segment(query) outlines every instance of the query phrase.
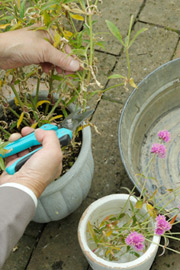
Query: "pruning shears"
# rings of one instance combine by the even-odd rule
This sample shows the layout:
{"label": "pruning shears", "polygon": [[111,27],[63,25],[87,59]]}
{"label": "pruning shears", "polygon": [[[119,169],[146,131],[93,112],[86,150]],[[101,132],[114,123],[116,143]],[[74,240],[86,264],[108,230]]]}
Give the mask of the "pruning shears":
{"label": "pruning shears", "polygon": [[[81,125],[84,120],[91,116],[94,111],[92,110],[86,111],[82,113],[79,110],[70,114],[63,120],[59,126],[58,125],[50,124],[45,124],[40,127],[41,129],[46,130],[53,130],[55,131],[60,143],[61,147],[68,145],[72,139],[73,131],[75,131],[77,127]],[[35,132],[33,132],[13,142],[8,144],[4,149],[8,151],[3,155],[1,153],[0,155],[3,159],[4,158],[11,156],[31,147],[41,145],[37,140],[35,136]],[[12,175],[19,170],[30,157],[36,152],[42,148],[42,146],[41,146],[33,151],[32,151],[20,158],[11,165],[6,168],[7,173],[11,175]]]}

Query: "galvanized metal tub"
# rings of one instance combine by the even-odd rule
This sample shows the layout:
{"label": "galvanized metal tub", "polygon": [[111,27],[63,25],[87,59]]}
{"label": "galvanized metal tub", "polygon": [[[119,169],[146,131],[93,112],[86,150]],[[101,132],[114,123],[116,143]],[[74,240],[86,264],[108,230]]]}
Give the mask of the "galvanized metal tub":
{"label": "galvanized metal tub", "polygon": [[[168,129],[171,133],[171,141],[167,145],[166,159],[155,159],[151,169],[151,177],[153,178],[148,180],[146,186],[151,193],[158,188],[157,199],[164,194],[171,188],[178,189],[180,186],[180,59],[176,59],[163,65],[154,71],[144,79],[141,82],[129,97],[123,109],[120,120],[119,127],[119,145],[121,158],[129,177],[139,190],[141,190],[143,183],[139,179],[138,173],[142,174],[145,171],[152,154],[150,153],[152,143],[158,142],[157,132],[160,130]],[[180,203],[180,195],[175,198],[172,196],[168,197],[168,201],[172,199],[172,203],[170,203],[168,207],[177,207]],[[167,199],[163,204],[167,203]],[[154,177],[157,181],[153,180]]]}

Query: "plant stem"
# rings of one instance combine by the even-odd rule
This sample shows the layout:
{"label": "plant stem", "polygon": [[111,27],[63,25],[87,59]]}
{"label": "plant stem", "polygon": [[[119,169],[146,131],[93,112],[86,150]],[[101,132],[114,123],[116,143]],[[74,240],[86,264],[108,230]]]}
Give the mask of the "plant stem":
{"label": "plant stem", "polygon": [[[53,78],[52,77],[54,73],[54,70],[51,70],[51,73],[49,81],[49,92],[48,93],[50,97],[51,95],[53,84]],[[46,104],[45,113],[45,115],[47,115],[49,108],[49,104],[50,103]]]}
{"label": "plant stem", "polygon": [[53,106],[51,110],[47,116],[47,119],[49,119],[52,115],[55,110],[59,104],[62,98],[60,96],[59,98]]}
{"label": "plant stem", "polygon": [[14,94],[17,99],[20,106],[21,106],[22,110],[24,110],[24,105],[19,96],[14,86],[15,85],[11,85],[11,88]]}
{"label": "plant stem", "polygon": [[[92,15],[89,15],[88,22],[89,22],[90,38],[90,52],[89,61],[89,65],[92,69],[93,59],[93,46],[94,48],[93,40],[93,36],[92,21]],[[90,82],[91,75],[91,71],[89,70],[87,81],[87,84],[91,83]]]}
{"label": "plant stem", "polygon": [[6,134],[6,135],[10,136],[11,134],[7,131],[4,129],[2,129],[4,128],[0,126],[0,130]]}
{"label": "plant stem", "polygon": [[69,11],[67,11],[67,12],[69,16],[72,27],[74,31],[74,33],[77,33],[77,31],[72,18]]}
{"label": "plant stem", "polygon": [[[107,91],[120,86],[124,85],[124,83],[119,83],[121,84],[117,84],[109,87],[103,90],[102,89],[102,93],[105,93]],[[99,91],[99,90],[98,89],[98,91]]]}
{"label": "plant stem", "polygon": [[37,84],[36,89],[35,102],[35,106],[37,104],[39,93],[40,82],[40,78],[37,78]]}
{"label": "plant stem", "polygon": [[[16,111],[11,108],[13,107],[8,107],[8,108],[19,120],[20,116]],[[30,125],[24,120],[24,118],[22,122],[27,126]]]}
{"label": "plant stem", "polygon": [[128,48],[126,48],[126,56],[128,68],[128,79],[130,79],[131,73],[130,64],[129,55]]}

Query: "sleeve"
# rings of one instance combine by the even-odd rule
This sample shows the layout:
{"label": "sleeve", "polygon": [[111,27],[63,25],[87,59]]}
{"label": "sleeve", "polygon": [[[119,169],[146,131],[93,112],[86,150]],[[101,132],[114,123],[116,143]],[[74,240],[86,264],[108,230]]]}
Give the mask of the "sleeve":
{"label": "sleeve", "polygon": [[0,270],[3,265],[10,252],[15,245],[24,233],[26,227],[33,217],[35,213],[35,209],[36,209],[34,201],[30,195],[22,190],[21,189],[9,186],[1,186],[0,189],[0,241],[1,245],[0,252]]}

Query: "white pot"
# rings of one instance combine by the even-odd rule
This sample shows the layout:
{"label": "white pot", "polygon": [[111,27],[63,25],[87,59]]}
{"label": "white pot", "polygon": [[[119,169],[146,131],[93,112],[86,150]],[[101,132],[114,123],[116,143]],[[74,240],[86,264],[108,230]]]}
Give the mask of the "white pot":
{"label": "white pot", "polygon": [[[128,194],[111,194],[113,195],[106,196],[94,202],[86,209],[81,218],[79,223],[78,230],[78,238],[80,246],[86,258],[91,266],[93,270],[124,270],[149,270],[153,262],[158,249],[158,245],[160,240],[160,237],[156,235],[153,236],[152,242],[147,250],[143,255],[136,259],[132,261],[124,263],[114,262],[105,260],[99,257],[91,251],[87,243],[87,239],[86,235],[87,229],[87,224],[89,220],[92,225],[95,221],[100,220],[111,214],[119,213],[121,208],[127,200],[129,196]],[[132,204],[137,203],[135,198],[131,197]]]}
{"label": "white pot", "polygon": [[94,164],[91,147],[91,131],[90,127],[87,127],[82,130],[83,137],[81,150],[78,157],[76,161],[69,171],[61,177],[54,181],[49,185],[47,187],[38,200],[38,204],[35,216],[33,220],[37,222],[44,223],[51,221],[59,220],[67,216],[77,209],[86,197],[88,193],[91,186],[92,179],[94,171]]}

